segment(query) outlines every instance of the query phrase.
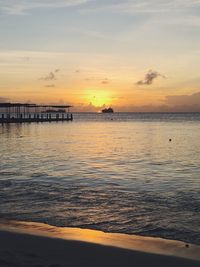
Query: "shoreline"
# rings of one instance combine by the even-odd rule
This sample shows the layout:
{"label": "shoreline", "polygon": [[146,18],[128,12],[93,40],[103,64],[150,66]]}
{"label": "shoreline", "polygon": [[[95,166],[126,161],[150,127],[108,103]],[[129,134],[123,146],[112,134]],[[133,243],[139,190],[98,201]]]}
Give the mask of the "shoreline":
{"label": "shoreline", "polygon": [[[199,265],[200,257],[200,246],[185,243],[180,241],[168,240],[160,238],[145,237],[141,236],[122,234],[105,233],[100,231],[75,228],[62,228],[39,223],[4,220],[0,220],[0,254],[0,266],[4,266],[8,267],[15,266],[19,267],[30,266],[83,266],[128,266],[131,261],[136,262],[141,266],[148,266],[150,263],[154,266],[186,266],[190,267]],[[33,254],[29,261],[27,265],[27,258],[25,255]],[[13,262],[9,262],[10,258]],[[54,265],[50,264],[54,261]],[[116,259],[116,262],[112,264]]]}

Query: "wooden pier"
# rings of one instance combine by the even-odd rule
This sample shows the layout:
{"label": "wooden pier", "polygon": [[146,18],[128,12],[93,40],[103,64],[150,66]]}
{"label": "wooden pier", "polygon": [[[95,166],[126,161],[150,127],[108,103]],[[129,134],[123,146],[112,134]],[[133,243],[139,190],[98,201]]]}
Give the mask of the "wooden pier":
{"label": "wooden pier", "polygon": [[39,105],[35,104],[19,103],[0,103],[0,123],[21,123],[42,122],[48,122],[69,121],[73,121],[73,116],[71,112],[70,114],[70,108],[73,106],[65,105]]}

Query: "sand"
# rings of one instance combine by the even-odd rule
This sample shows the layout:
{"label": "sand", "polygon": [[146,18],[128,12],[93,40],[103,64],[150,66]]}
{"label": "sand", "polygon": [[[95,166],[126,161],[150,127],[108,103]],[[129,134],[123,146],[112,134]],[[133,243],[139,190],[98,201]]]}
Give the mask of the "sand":
{"label": "sand", "polygon": [[66,228],[60,228],[38,223],[34,223],[10,221],[0,221],[0,267],[66,267],[71,266],[76,267],[120,266],[124,267],[129,266],[140,266],[138,267],[149,266],[186,267],[200,266],[200,247],[189,244],[187,245],[182,242],[162,239],[160,238],[152,238],[121,234],[109,234],[98,231],[80,229]]}

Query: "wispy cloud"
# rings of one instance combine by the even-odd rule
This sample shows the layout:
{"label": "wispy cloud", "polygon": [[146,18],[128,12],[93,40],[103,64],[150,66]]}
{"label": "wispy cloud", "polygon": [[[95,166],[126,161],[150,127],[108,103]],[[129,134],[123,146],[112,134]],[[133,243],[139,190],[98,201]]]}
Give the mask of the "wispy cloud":
{"label": "wispy cloud", "polygon": [[69,7],[81,5],[87,3],[89,0],[42,0],[0,0],[0,12],[11,14],[23,14],[27,12],[29,10],[39,8],[56,8]]}
{"label": "wispy cloud", "polygon": [[93,76],[85,78],[85,81],[92,82],[96,82],[100,83],[104,85],[109,84],[111,82],[110,79],[105,77],[105,78]]}
{"label": "wispy cloud", "polygon": [[105,85],[110,83],[109,79],[107,78],[106,78],[101,81],[102,82],[100,83]]}
{"label": "wispy cloud", "polygon": [[156,71],[149,70],[147,74],[145,75],[144,79],[137,82],[136,84],[139,85],[151,85],[155,79],[159,77],[166,78],[165,76],[161,74]]}
{"label": "wispy cloud", "polygon": [[124,12],[162,12],[176,9],[180,9],[191,8],[200,6],[200,0],[169,0],[165,1],[161,0],[119,0],[117,1],[109,0],[59,0],[5,0],[0,0],[0,12],[5,12],[9,14],[23,14],[32,9],[39,8],[59,8],[66,7],[79,6],[87,3],[90,4],[86,6],[86,10],[104,10],[102,9]]}
{"label": "wispy cloud", "polygon": [[114,1],[110,0],[104,1],[101,0],[97,1],[91,1],[90,5],[86,7],[88,11],[89,10],[104,10],[104,9],[113,11],[122,12],[126,12],[131,13],[129,12],[138,13],[156,13],[169,11],[174,10],[179,10],[191,8],[200,6],[200,0],[165,0],[167,1],[161,0],[124,0]]}
{"label": "wispy cloud", "polygon": [[129,12],[138,12],[153,13],[170,11],[179,9],[178,10],[182,9],[195,7],[200,6],[200,1],[198,0],[197,1],[193,0],[170,0],[166,1],[160,0],[141,0],[143,1],[137,0],[134,0],[130,1],[124,1],[127,2],[119,5],[117,7],[124,11]]}
{"label": "wispy cloud", "polygon": [[45,85],[45,87],[50,88],[54,88],[56,86],[53,84],[47,84],[49,85]]}

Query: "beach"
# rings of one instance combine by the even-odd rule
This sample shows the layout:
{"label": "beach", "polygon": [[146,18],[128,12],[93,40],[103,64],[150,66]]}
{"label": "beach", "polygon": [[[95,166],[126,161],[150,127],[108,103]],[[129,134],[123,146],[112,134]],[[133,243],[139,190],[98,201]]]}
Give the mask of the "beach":
{"label": "beach", "polygon": [[185,244],[182,242],[153,238],[135,236],[120,234],[108,234],[98,231],[83,229],[61,228],[51,226],[43,224],[25,222],[9,221],[1,221],[0,228],[0,267],[57,267],[72,266],[74,267],[85,266],[155,266],[187,267],[199,266],[200,260],[200,247],[189,244]]}

